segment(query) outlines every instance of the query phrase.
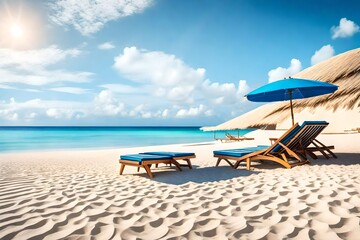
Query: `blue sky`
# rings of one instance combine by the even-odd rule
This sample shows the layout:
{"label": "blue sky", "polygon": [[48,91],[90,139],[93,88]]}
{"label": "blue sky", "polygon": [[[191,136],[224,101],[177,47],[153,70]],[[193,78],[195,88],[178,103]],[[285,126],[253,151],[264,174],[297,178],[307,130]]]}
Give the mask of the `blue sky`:
{"label": "blue sky", "polygon": [[337,54],[359,47],[360,1],[323,0],[282,1],[252,0],[217,1],[213,0],[135,0],[130,2],[122,0],[93,1],[77,0],[55,0],[51,1],[23,0],[1,0],[0,8],[0,125],[183,125],[200,126],[217,124],[242,114],[260,105],[243,99],[246,93],[266,83],[284,78]]}

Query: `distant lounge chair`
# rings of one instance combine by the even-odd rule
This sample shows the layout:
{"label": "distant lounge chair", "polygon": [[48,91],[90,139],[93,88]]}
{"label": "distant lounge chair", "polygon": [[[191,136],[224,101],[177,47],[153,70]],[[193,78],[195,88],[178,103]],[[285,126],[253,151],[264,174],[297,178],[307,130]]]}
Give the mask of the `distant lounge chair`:
{"label": "distant lounge chair", "polygon": [[349,130],[345,130],[345,132],[356,133],[360,133],[360,128],[353,128]]}
{"label": "distant lounge chair", "polygon": [[220,140],[222,142],[238,141],[250,140],[254,140],[254,138],[250,138],[243,136],[235,136],[228,133],[226,133],[226,138],[218,138],[215,140]]}
{"label": "distant lounge chair", "polygon": [[[145,169],[150,178],[153,178],[153,174],[150,169],[154,163],[157,167],[159,163],[170,164],[170,167],[173,163],[179,171],[182,171],[181,166],[186,166],[192,169],[192,167],[190,159],[196,157],[194,153],[182,152],[144,152],[146,153],[121,155],[119,162],[121,164],[120,171],[120,176],[123,173],[125,166],[133,166],[138,167],[138,172],[141,167]],[[177,160],[184,160],[188,164],[179,164]]]}
{"label": "distant lounge chair", "polygon": [[[315,137],[329,124],[325,122],[313,122],[307,121],[300,127],[297,123],[279,138],[269,147],[263,146],[259,146],[251,148],[247,148],[228,150],[222,150],[214,151],[214,157],[218,158],[216,165],[217,167],[222,159],[229,163],[232,167],[237,168],[242,161],[246,161],[246,166],[249,171],[251,162],[251,161],[260,160],[266,160],[276,162],[287,168],[292,168],[292,167],[309,163],[309,162],[306,158],[306,153],[312,153],[312,151],[320,151],[324,152],[324,149],[331,152],[326,146],[322,144],[321,147],[315,147],[315,149],[307,147],[312,143],[314,143]],[[231,163],[230,160],[235,160],[235,164]],[[291,159],[295,159],[292,162]]]}

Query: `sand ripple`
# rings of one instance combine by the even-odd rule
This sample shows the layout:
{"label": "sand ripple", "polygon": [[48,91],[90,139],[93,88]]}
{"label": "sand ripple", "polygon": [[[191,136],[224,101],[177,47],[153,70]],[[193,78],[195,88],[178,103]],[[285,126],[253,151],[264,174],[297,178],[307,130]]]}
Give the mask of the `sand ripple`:
{"label": "sand ripple", "polygon": [[0,208],[1,212],[0,231],[0,239],[88,239],[92,237],[96,239],[172,239],[279,239],[283,238],[302,239],[358,239],[360,235],[360,194],[359,165],[341,166],[302,166],[291,170],[281,169],[269,170],[259,174],[216,182],[192,183],[181,185],[166,184],[135,175],[118,176],[117,171],[107,171],[102,168],[90,167],[86,165],[76,166],[66,165],[38,165],[6,164],[0,168]]}

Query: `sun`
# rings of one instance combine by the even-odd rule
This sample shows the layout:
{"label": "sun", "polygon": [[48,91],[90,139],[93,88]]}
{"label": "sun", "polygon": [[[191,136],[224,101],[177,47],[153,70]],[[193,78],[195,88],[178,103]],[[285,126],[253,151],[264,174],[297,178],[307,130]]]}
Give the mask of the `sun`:
{"label": "sun", "polygon": [[42,31],[44,24],[42,18],[37,9],[33,9],[30,5],[26,5],[22,3],[27,1],[4,1],[0,0],[0,48],[25,49],[30,49],[40,45],[45,38]]}
{"label": "sun", "polygon": [[24,30],[21,25],[16,24],[12,24],[9,28],[9,30],[11,37],[16,38],[14,39],[19,39],[23,37],[24,35]]}

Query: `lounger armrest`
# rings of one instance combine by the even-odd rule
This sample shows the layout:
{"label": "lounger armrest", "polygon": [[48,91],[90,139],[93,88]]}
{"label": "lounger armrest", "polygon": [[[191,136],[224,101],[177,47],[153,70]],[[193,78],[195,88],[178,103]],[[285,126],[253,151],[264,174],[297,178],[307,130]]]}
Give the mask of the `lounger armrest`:
{"label": "lounger armrest", "polygon": [[250,153],[241,157],[242,159],[246,159],[254,156],[259,155],[267,151],[267,148],[264,149],[260,150],[259,150],[252,153]]}

